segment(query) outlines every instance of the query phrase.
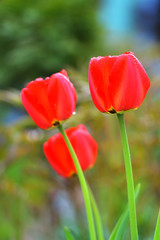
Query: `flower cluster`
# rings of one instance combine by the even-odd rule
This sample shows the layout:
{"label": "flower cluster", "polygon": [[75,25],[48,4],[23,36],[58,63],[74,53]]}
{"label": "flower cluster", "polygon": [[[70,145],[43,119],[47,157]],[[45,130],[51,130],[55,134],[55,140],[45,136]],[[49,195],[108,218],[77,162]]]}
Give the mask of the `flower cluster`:
{"label": "flower cluster", "polygon": [[[22,103],[30,116],[33,120],[40,128],[45,129],[58,126],[65,120],[72,116],[75,111],[76,104],[77,98],[75,89],[73,85],[70,81],[66,71],[62,69],[62,71],[44,79],[42,78],[38,78],[31,82],[27,84],[26,88],[22,89],[21,94]],[[55,171],[59,174],[64,177],[69,177],[77,172],[73,162],[72,158],[63,138],[61,133],[59,133],[50,138],[47,142],[44,143],[44,153],[50,164]],[[65,131],[74,149],[79,161],[81,167],[83,171],[93,166],[96,160],[98,146],[96,142],[83,125],[79,125],[78,127],[73,127]]]}
{"label": "flower cluster", "polygon": [[[96,233],[99,239],[104,240],[103,235],[102,226],[97,206],[83,174],[83,172],[94,165],[97,156],[98,144],[88,132],[86,128],[81,124],[76,127],[72,127],[64,131],[62,124],[65,120],[72,116],[75,111],[77,98],[75,89],[73,85],[70,81],[66,71],[62,71],[44,79],[38,78],[27,84],[26,88],[22,89],[21,94],[22,103],[33,120],[40,128],[45,129],[53,127],[58,127],[60,133],[51,137],[44,143],[43,147],[44,153],[51,166],[57,173],[63,177],[69,177],[76,173],[80,181],[85,203],[91,240],[96,240]],[[127,138],[124,121],[124,112],[132,109],[136,109],[141,105],[150,86],[150,81],[144,69],[141,64],[131,51],[118,56],[111,56],[92,58],[89,64],[89,85],[92,98],[95,105],[99,111],[106,113],[116,113],[118,117],[122,140],[124,154],[128,195],[128,204],[130,219],[131,235],[133,240],[138,240],[138,236],[135,201],[135,191],[131,163],[129,148]],[[117,231],[120,226],[121,219],[115,228]],[[113,234],[118,240],[120,238],[115,235],[115,231]],[[95,223],[96,221],[97,231],[95,231]],[[67,232],[67,239],[74,239],[69,237]],[[160,226],[156,226],[158,230]]]}
{"label": "flower cluster", "polygon": [[[135,109],[140,106],[150,86],[150,81],[144,69],[132,52],[127,52],[118,56],[111,56],[92,58],[89,64],[89,85],[92,98],[95,105],[101,112],[112,113],[119,113],[131,109]],[[58,126],[65,120],[72,116],[75,111],[77,98],[75,89],[73,85],[70,81],[66,71],[63,70],[44,79],[42,78],[38,78],[27,84],[26,88],[22,89],[21,94],[22,103],[33,120],[40,128],[45,129]],[[76,171],[73,161],[61,134],[57,134],[44,143],[44,152],[46,157],[53,168],[57,173],[64,177],[68,177],[77,172]],[[95,162],[97,154],[97,144],[83,125],[80,125],[76,128],[71,128],[65,131],[78,157],[82,170],[85,170],[92,166]]]}

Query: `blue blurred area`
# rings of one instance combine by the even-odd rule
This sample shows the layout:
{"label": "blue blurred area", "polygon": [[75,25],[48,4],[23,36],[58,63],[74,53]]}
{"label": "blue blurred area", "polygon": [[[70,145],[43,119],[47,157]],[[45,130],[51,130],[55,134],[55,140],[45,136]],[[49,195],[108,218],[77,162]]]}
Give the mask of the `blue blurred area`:
{"label": "blue blurred area", "polygon": [[23,116],[24,118],[24,111],[21,110],[17,108],[16,108],[11,107],[7,109],[6,115],[3,116],[1,120],[0,118],[0,124],[1,122],[5,125],[11,125],[15,123],[21,119]]}
{"label": "blue blurred area", "polygon": [[100,18],[105,27],[109,30],[114,32],[122,34],[125,33],[129,33],[133,30],[134,22],[134,11],[136,4],[137,3],[133,0],[111,0],[105,1],[107,0],[102,0],[101,3],[100,14]]}
{"label": "blue blurred area", "polygon": [[104,26],[109,32],[111,35],[118,36],[115,39],[117,42],[122,39],[124,40],[126,37],[131,35],[135,37],[140,37],[147,40],[159,40],[160,30],[160,1],[158,0],[105,0],[101,0],[100,5],[100,9],[99,16],[100,20]]}

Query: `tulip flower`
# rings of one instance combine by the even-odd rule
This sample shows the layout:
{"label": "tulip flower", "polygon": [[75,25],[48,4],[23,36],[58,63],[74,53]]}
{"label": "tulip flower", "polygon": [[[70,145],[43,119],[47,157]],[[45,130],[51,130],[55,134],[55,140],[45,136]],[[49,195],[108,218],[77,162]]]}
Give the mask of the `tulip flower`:
{"label": "tulip flower", "polygon": [[[49,138],[49,140],[48,141],[44,143],[43,147],[44,153],[50,164],[55,171],[60,175],[64,177],[69,177],[75,173],[77,172],[72,158],[64,139],[61,133],[59,133]],[[84,171],[93,166],[96,160],[97,154],[98,146],[96,142],[83,125],[78,125],[77,127],[73,127],[68,129],[65,131],[76,154],[81,167],[83,171]]]}
{"label": "tulip flower", "polygon": [[132,109],[136,109],[141,105],[150,86],[150,81],[142,65],[134,55],[132,52],[127,52],[118,56],[94,57],[90,60],[89,67],[89,85],[92,98],[95,105],[101,112],[114,113],[120,113]]}
{"label": "tulip flower", "polygon": [[62,70],[61,72],[51,75],[51,77],[46,77],[43,81],[43,78],[38,78],[33,81],[27,84],[26,88],[22,88],[21,95],[22,102],[26,110],[35,123],[41,128],[44,129],[50,128],[50,127],[59,125],[62,121],[68,119],[72,115],[75,110],[77,97],[76,98],[76,93],[75,89],[73,85],[70,81],[66,71]]}

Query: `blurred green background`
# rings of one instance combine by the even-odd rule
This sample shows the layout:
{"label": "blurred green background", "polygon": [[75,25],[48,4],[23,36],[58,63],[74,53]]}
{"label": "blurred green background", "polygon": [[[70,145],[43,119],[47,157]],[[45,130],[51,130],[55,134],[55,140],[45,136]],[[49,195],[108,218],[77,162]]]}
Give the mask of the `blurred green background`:
{"label": "blurred green background", "polygon": [[[159,1],[138,1],[114,0],[110,1],[82,0],[70,0],[66,1],[56,0],[37,1],[3,0],[0,4],[0,119],[0,240],[64,240],[63,226],[66,225],[72,229],[77,240],[89,240],[83,200],[77,177],[62,179],[52,170],[45,158],[42,149],[43,142],[58,131],[56,129],[43,131],[37,127],[27,114],[21,103],[20,96],[20,90],[30,81],[38,77],[46,77],[65,68],[77,91],[78,99],[76,114],[65,123],[66,128],[83,123],[99,144],[99,149],[97,161],[94,167],[85,173],[93,191],[101,212],[106,239],[126,205],[127,199],[125,174],[120,136],[116,115],[109,115],[101,114],[95,107],[91,99],[88,86],[88,63],[92,56],[120,54],[126,51],[133,51],[145,68],[151,80],[151,87],[142,106],[136,111],[130,111],[125,115],[131,151],[135,184],[141,183],[141,191],[137,206],[137,211],[140,239],[148,240],[152,239],[160,202],[160,53],[159,41],[160,31],[159,15],[160,7]],[[129,239],[129,225],[124,239]]]}

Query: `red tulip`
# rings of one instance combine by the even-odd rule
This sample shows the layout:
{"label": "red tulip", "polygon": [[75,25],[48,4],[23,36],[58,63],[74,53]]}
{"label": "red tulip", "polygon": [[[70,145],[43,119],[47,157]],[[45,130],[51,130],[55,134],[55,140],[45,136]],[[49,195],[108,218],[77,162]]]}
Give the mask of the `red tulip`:
{"label": "red tulip", "polygon": [[45,129],[58,125],[61,121],[65,120],[71,116],[75,110],[76,102],[77,98],[75,89],[72,83],[71,83],[65,70],[62,70],[61,72],[51,75],[51,77],[46,77],[43,81],[43,78],[38,78],[31,82],[27,84],[26,88],[22,89],[21,94],[22,103],[30,116],[33,120],[40,128]]}
{"label": "red tulip", "polygon": [[[64,177],[69,177],[75,173],[76,173],[76,170],[70,153],[65,142],[61,133],[58,133],[50,138],[47,142],[44,143],[43,147],[44,153],[50,164],[55,171],[60,175]],[[98,146],[96,142],[83,125],[78,125],[77,127],[73,127],[66,130],[66,133],[76,154],[80,164],[83,171],[93,166],[96,160]]]}
{"label": "red tulip", "polygon": [[150,86],[150,82],[148,77],[142,65],[134,55],[132,52],[127,52],[123,54],[118,56],[111,56],[92,58],[89,65],[89,84],[92,98],[94,103],[98,109],[102,112],[112,113],[124,111],[131,109],[136,109],[141,105]]}

